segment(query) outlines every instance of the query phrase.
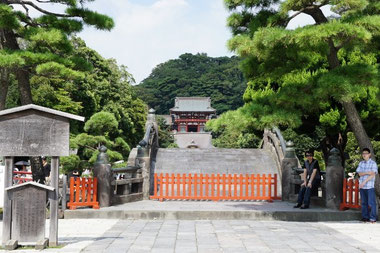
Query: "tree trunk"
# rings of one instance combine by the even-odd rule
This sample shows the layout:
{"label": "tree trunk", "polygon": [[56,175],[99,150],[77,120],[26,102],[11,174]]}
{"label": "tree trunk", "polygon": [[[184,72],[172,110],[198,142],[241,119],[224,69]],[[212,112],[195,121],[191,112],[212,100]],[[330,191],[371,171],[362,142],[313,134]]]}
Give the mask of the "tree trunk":
{"label": "tree trunk", "polygon": [[7,69],[6,68],[2,68],[1,70],[0,68],[0,110],[4,110],[5,108],[7,95],[8,91],[9,73]]}
{"label": "tree trunk", "polygon": [[347,118],[347,121],[357,140],[359,145],[360,149],[367,148],[371,150],[372,155],[372,159],[375,160],[374,152],[372,144],[364,128],[361,120],[354,103],[352,101],[348,101],[346,102],[342,102],[343,107]]}
{"label": "tree trunk", "polygon": [[42,158],[40,157],[30,157],[32,172],[33,181],[40,182],[38,183],[44,184],[45,182],[45,176],[42,164]]}
{"label": "tree trunk", "polygon": [[[29,72],[27,68],[26,67],[22,68],[20,66],[15,72],[16,80],[17,78],[19,88],[21,104],[23,105],[30,104],[32,103],[32,99],[31,90],[29,79]],[[0,32],[1,36],[0,42],[2,48],[7,49],[16,50],[20,50],[19,44],[18,44],[15,33],[11,30],[3,29],[2,28]]]}
{"label": "tree trunk", "polygon": [[21,68],[16,71],[16,78],[18,82],[19,91],[20,95],[21,104],[24,105],[31,104],[33,103],[32,98],[31,89],[29,79],[29,71],[26,69]]}

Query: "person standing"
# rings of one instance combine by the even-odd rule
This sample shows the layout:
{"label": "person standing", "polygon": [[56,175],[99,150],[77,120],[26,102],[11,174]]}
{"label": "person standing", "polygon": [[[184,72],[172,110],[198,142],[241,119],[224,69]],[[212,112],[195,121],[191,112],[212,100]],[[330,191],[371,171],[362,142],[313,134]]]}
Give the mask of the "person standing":
{"label": "person standing", "polygon": [[42,160],[43,170],[45,177],[45,182],[49,182],[50,177],[51,165],[47,162],[47,158],[45,157],[43,157]]}
{"label": "person standing", "polygon": [[315,152],[311,151],[306,151],[305,154],[306,159],[304,162],[303,170],[303,174],[300,176],[303,181],[300,191],[299,191],[297,203],[294,207],[295,208],[308,209],[310,206],[310,199],[312,191],[318,188],[320,184],[320,169],[318,161],[313,157]]}
{"label": "person standing", "polygon": [[359,185],[361,201],[362,209],[362,217],[361,221],[375,223],[377,219],[376,208],[376,198],[374,186],[375,182],[375,176],[378,172],[378,167],[375,161],[371,160],[371,153],[369,148],[363,148],[362,153],[363,161],[360,162],[356,171],[360,175],[359,181]]}

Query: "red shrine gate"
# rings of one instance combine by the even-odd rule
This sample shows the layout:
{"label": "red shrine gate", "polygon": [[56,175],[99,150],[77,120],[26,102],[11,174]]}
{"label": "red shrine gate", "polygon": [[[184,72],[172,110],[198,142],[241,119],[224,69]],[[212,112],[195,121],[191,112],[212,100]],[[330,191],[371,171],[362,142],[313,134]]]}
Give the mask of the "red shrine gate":
{"label": "red shrine gate", "polygon": [[216,110],[211,107],[211,99],[208,97],[177,97],[175,100],[175,106],[170,110],[170,114],[173,120],[173,130],[177,130],[179,132],[204,132],[204,128],[207,121],[214,117],[215,117]]}

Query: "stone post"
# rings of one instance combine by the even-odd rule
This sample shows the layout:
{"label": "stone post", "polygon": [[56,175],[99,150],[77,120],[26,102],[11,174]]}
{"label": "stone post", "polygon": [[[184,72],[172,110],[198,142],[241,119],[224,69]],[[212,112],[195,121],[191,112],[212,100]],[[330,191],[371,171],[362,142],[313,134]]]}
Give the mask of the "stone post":
{"label": "stone post", "polygon": [[295,153],[294,144],[290,141],[289,140],[286,144],[286,148],[284,158],[281,164],[282,178],[282,200],[285,201],[289,201],[290,199],[290,195],[294,193],[294,189],[293,189],[291,184],[292,172],[292,168],[297,167],[298,165],[298,160]]}
{"label": "stone post", "polygon": [[149,148],[145,147],[138,146],[137,154],[136,159],[136,163],[140,166],[142,174],[143,182],[142,189],[143,195],[143,199],[145,200],[149,200],[150,192],[150,165]]}
{"label": "stone post", "polygon": [[112,190],[111,181],[112,183],[112,175],[111,166],[108,161],[108,156],[106,153],[107,149],[106,147],[102,145],[99,149],[100,152],[97,158],[97,160],[94,166],[94,170],[93,171],[94,177],[97,177],[98,183],[98,199],[100,207],[107,207],[111,205],[113,191]]}
{"label": "stone post", "polygon": [[333,209],[339,209],[340,204],[342,201],[342,197],[344,173],[344,169],[342,165],[339,149],[333,148],[330,152],[328,159],[328,164],[326,168],[326,207]]}

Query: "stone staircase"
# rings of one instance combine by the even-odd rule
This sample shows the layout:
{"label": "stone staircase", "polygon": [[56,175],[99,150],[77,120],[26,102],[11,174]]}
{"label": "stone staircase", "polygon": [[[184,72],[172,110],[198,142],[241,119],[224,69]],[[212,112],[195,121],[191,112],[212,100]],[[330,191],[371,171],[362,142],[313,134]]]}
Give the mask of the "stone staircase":
{"label": "stone staircase", "polygon": [[182,149],[176,148],[174,149],[159,149],[156,158],[156,162],[153,170],[156,173],[197,173],[244,174],[278,174],[280,182],[280,170],[270,152],[263,149],[222,149],[218,148],[200,149]]}

